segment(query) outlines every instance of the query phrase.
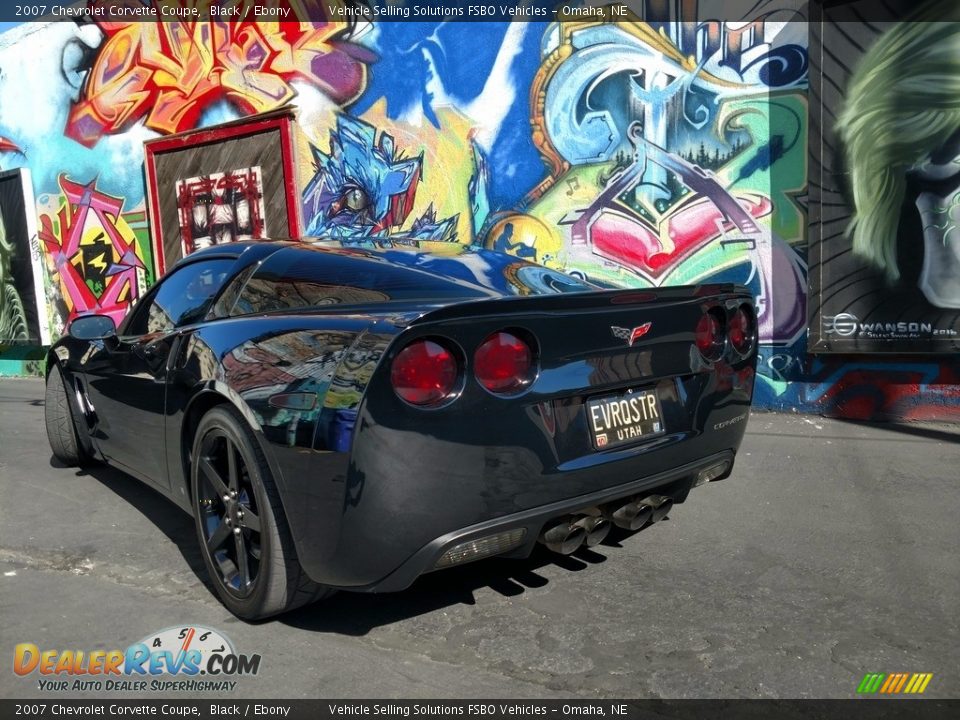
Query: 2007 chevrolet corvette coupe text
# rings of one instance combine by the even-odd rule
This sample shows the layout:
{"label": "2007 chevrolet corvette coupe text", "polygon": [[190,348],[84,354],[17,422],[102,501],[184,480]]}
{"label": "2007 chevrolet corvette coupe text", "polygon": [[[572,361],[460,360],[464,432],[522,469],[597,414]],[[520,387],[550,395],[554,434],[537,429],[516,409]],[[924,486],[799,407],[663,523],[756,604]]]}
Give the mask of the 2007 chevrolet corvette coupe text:
{"label": "2007 chevrolet corvette coupe text", "polygon": [[442,257],[408,250],[325,248],[302,243],[258,242],[213,246],[183,259],[135,305],[118,328],[106,315],[77,317],[47,358],[46,427],[54,456],[70,466],[99,459],[136,476],[192,513],[207,570],[223,603],[242,619],[264,618],[338,590],[391,591],[404,589],[423,573],[490,556],[527,557],[538,540],[562,554],[601,541],[612,524],[632,531],[657,520],[699,484],[728,477],[745,430],[756,366],[756,315],[748,290],[729,284],[641,290],[604,290],[535,264],[483,250]]}

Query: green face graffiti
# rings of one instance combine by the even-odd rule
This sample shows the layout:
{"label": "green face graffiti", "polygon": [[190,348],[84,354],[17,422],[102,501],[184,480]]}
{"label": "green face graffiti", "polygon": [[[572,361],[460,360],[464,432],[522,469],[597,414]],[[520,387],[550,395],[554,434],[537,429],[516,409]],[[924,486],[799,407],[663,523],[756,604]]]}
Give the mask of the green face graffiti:
{"label": "green face graffiti", "polygon": [[960,10],[952,0],[936,0],[927,5],[915,16],[896,25],[883,34],[863,56],[851,77],[843,110],[835,126],[844,146],[845,159],[849,169],[854,213],[846,232],[852,239],[854,253],[884,272],[891,282],[900,277],[897,256],[898,229],[909,175],[929,165],[932,158],[940,154],[946,141],[960,130],[960,22],[934,22],[960,19]]}
{"label": "green face graffiti", "polygon": [[11,262],[14,252],[14,246],[7,242],[5,225],[1,209],[0,212],[0,342],[22,341],[28,339],[27,321],[22,302],[13,280]]}

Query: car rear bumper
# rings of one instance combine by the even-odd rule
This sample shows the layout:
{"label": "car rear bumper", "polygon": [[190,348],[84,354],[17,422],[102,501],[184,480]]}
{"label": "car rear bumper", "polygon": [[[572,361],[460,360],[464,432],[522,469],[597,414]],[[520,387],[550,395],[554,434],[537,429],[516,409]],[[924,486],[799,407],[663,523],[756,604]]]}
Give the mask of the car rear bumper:
{"label": "car rear bumper", "polygon": [[[301,565],[312,580],[326,586],[365,591],[393,591],[408,587],[418,575],[434,570],[437,560],[453,546],[503,530],[524,528],[523,544],[508,551],[512,557],[530,553],[543,525],[555,518],[640,493],[666,495],[682,500],[699,471],[723,459],[732,460],[744,434],[749,408],[749,393],[724,394],[720,403],[715,393],[688,396],[693,407],[686,425],[637,445],[558,458],[548,441],[520,443],[521,432],[506,423],[458,424],[418,432],[376,424],[361,410],[351,452],[310,452],[273,445],[282,497]],[[477,442],[477,428],[485,434],[499,433],[495,443]],[[559,417],[553,438],[561,435],[564,418]],[[523,416],[540,420],[540,416],[532,410]]]}
{"label": "car rear bumper", "polygon": [[[527,557],[532,551],[545,524],[557,518],[640,495],[662,494],[682,502],[701,471],[726,461],[730,467],[718,480],[730,474],[736,452],[731,448],[716,451],[684,464],[672,464],[667,468],[640,476],[634,463],[625,463],[635,471],[629,472],[622,461],[616,464],[624,477],[633,477],[627,482],[607,482],[595,485],[592,491],[565,496],[546,492],[553,497],[507,512],[493,510],[493,504],[472,514],[470,522],[457,522],[454,495],[476,498],[466,487],[458,493],[431,497],[407,477],[384,478],[359,489],[331,474],[332,482],[309,481],[306,473],[298,473],[301,482],[286,483],[285,510],[297,520],[291,524],[301,564],[313,581],[332,587],[361,592],[393,592],[407,588],[421,575],[434,571],[444,554],[461,544],[518,529],[524,530],[522,541],[495,555],[516,558]],[[395,485],[395,495],[383,498],[384,485]],[[341,492],[324,492],[338,486]]]}
{"label": "car rear bumper", "polygon": [[[439,569],[436,564],[450,550],[464,544],[517,530],[524,530],[522,541],[507,551],[495,555],[500,557],[525,558],[531,554],[544,526],[553,519],[634,496],[658,493],[683,498],[693,485],[699,472],[727,461],[729,468],[718,480],[728,476],[735,457],[734,451],[724,451],[673,469],[589,494],[555,502],[477,523],[436,537],[402,562],[397,568],[381,579],[368,584],[346,586],[341,589],[365,592],[392,592],[407,589],[419,576]],[[357,558],[351,558],[349,553],[340,553],[336,562],[349,566],[362,562],[368,549],[357,547]]]}

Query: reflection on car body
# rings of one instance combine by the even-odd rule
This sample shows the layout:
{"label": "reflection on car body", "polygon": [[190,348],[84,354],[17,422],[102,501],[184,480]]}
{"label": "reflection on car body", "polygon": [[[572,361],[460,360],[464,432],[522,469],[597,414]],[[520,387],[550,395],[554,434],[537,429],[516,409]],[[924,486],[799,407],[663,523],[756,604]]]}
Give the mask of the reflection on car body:
{"label": "reflection on car body", "polygon": [[[756,361],[756,316],[747,290],[731,285],[608,291],[508,255],[467,249],[440,257],[414,249],[317,247],[302,243],[250,242],[214,246],[185,258],[142,298],[118,329],[109,318],[80,317],[49,353],[46,426],[54,454],[64,462],[106,461],[145,481],[193,514],[205,565],[224,604],[239,617],[254,619],[282,612],[338,590],[401,591],[423,573],[494,555],[525,558],[538,541],[561,553],[601,541],[613,524],[632,531],[661,518],[697,484],[729,476],[745,427]],[[624,339],[617,328],[647,328]]]}

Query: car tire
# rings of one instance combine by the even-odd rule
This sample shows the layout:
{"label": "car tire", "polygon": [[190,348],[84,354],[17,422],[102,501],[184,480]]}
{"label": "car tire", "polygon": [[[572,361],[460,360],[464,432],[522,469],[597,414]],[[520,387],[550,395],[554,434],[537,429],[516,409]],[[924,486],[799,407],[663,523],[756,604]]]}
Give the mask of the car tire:
{"label": "car tire", "polygon": [[190,474],[192,502],[198,539],[207,571],[221,601],[236,616],[245,620],[257,620],[288,611],[331,595],[333,591],[310,580],[300,565],[278,491],[262,449],[243,417],[233,407],[221,405],[207,412],[200,421],[193,442]]}
{"label": "car tire", "polygon": [[48,374],[45,392],[44,412],[47,437],[53,455],[59,462],[68,467],[77,467],[82,465],[89,459],[79,440],[69,399],[66,383],[59,365],[55,363]]}

